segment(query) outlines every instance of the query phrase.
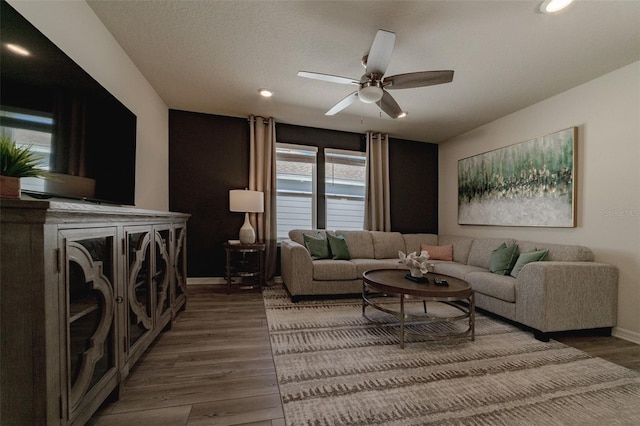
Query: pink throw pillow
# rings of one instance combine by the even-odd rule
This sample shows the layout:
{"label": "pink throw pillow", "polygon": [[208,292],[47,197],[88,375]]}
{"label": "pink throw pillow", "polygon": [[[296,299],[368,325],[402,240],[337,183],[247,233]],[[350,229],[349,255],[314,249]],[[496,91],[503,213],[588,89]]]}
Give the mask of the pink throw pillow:
{"label": "pink throw pillow", "polygon": [[429,260],[438,260],[453,261],[453,245],[439,246],[433,246],[427,245],[423,243],[421,246],[421,251],[427,251],[429,255]]}

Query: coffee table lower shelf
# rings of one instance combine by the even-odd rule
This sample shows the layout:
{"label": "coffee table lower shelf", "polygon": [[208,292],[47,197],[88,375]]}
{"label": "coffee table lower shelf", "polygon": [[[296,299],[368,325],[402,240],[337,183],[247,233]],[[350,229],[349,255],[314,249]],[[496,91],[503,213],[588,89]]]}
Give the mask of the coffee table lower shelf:
{"label": "coffee table lower shelf", "polygon": [[[363,301],[362,314],[368,321],[382,327],[397,327],[399,331],[399,341],[400,348],[404,348],[405,334],[419,335],[429,340],[447,340],[463,338],[468,338],[475,341],[475,303],[474,292],[466,282],[442,275],[437,276],[455,284],[450,288],[436,287],[433,283],[433,274],[429,275],[431,284],[418,284],[403,279],[402,275],[393,270],[376,270],[364,272],[363,277],[363,284],[362,297]],[[450,323],[468,320],[468,327],[462,331],[446,333],[422,332],[411,328],[424,323]],[[459,315],[442,316],[430,314],[427,310],[427,302],[438,302],[446,304],[460,311]],[[395,322],[380,322],[367,315],[367,306],[396,318]],[[418,300],[423,302],[424,313],[409,313],[405,311],[405,300]],[[388,297],[397,297],[399,301],[399,310],[392,309],[376,302],[378,298],[388,301]],[[381,296],[382,292],[386,297]]]}

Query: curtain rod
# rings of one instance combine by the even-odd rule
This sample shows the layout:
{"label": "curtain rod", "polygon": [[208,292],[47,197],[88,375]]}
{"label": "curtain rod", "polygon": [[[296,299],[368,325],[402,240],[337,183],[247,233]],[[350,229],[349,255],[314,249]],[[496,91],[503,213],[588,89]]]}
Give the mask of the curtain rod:
{"label": "curtain rod", "polygon": [[[377,139],[380,137],[384,137],[385,134],[388,138],[388,132],[387,134],[380,132],[374,132],[368,131],[370,132],[366,132],[372,136],[369,136],[373,139]],[[366,134],[365,135],[366,137]]]}
{"label": "curtain rod", "polygon": [[[270,120],[262,117],[257,117],[251,116],[247,119],[249,122],[253,122],[255,121],[260,119],[258,118],[262,118],[263,122],[263,124],[268,124]],[[275,125],[275,121],[274,119],[274,123]]]}

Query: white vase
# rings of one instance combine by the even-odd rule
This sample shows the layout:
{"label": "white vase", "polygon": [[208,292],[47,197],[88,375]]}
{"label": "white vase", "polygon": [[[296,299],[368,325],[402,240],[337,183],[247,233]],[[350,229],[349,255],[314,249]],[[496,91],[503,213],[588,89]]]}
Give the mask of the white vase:
{"label": "white vase", "polygon": [[256,235],[255,231],[251,225],[249,217],[249,213],[245,213],[245,220],[243,226],[240,228],[239,237],[241,244],[254,244],[256,241]]}

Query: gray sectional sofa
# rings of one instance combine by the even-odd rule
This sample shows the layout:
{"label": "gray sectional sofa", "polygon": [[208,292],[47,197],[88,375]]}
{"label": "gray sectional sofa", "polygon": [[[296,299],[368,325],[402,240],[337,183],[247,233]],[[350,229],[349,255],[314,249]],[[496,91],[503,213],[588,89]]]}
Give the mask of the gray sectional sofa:
{"label": "gray sectional sofa", "polygon": [[[293,230],[281,245],[281,273],[284,284],[294,301],[305,296],[354,294],[362,291],[362,273],[368,269],[388,268],[407,269],[398,260],[398,250],[407,253],[420,250],[421,244],[453,247],[453,261],[431,260],[434,265],[434,272],[456,277],[466,281],[474,288],[477,307],[532,328],[537,339],[548,340],[549,333],[568,330],[599,329],[611,331],[617,320],[617,295],[618,273],[616,266],[595,262],[592,250],[581,246],[543,243],[497,238],[476,238],[429,234],[403,234],[395,232],[358,231]],[[489,265],[493,251],[505,242],[508,246],[518,244],[520,254],[537,250],[549,250],[544,260],[526,264],[516,277],[490,272]],[[313,259],[304,244],[304,235],[326,235],[326,231],[334,235],[343,235],[351,256],[350,260]]]}

